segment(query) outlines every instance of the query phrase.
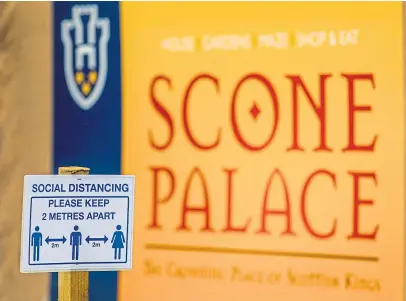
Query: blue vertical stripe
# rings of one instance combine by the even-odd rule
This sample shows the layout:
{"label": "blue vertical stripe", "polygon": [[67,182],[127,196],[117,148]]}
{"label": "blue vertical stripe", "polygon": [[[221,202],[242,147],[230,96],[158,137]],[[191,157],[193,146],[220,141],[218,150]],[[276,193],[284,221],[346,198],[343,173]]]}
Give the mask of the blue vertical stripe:
{"label": "blue vertical stripe", "polygon": [[[54,135],[53,148],[54,160],[53,165],[55,174],[58,167],[72,165],[89,167],[92,174],[121,174],[121,80],[119,2],[73,2],[54,2],[53,7],[54,28],[53,37],[53,67],[54,81],[53,85],[54,109]],[[72,40],[72,66],[64,65],[64,55],[70,53],[62,40],[61,25],[64,20],[72,20],[72,7],[83,7],[90,5],[98,8],[98,18],[109,19],[110,37],[107,45],[107,68],[103,68],[99,59],[102,52],[100,38],[103,34],[103,30],[96,26],[96,43],[92,44],[96,50],[96,67],[91,67],[91,60],[87,57],[84,61],[84,72],[85,76],[92,70],[96,70],[99,81],[103,76],[102,71],[106,70],[106,81],[101,93],[96,102],[90,109],[82,109],[74,100],[72,90],[68,88],[68,79],[64,68],[72,68],[74,75],[77,60],[75,53],[78,44],[72,31],[68,38]],[[89,301],[117,301],[117,272],[91,272],[89,283]],[[53,273],[51,280],[51,301],[57,301],[57,274]],[[87,43],[89,38],[88,26],[89,15],[81,18],[84,30],[82,43]],[[77,83],[76,78],[71,78],[71,83]]]}

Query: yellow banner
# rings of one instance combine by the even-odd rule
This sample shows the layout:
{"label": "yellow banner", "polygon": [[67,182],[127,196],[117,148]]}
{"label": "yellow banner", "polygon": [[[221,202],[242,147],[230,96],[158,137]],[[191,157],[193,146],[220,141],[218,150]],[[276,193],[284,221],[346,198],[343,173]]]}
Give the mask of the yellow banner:
{"label": "yellow banner", "polygon": [[133,271],[120,274],[120,301],[219,301],[223,300],[288,301],[403,301],[404,245],[404,120],[402,3],[134,3],[126,2],[122,4],[123,106],[123,172],[137,175],[135,217]]}

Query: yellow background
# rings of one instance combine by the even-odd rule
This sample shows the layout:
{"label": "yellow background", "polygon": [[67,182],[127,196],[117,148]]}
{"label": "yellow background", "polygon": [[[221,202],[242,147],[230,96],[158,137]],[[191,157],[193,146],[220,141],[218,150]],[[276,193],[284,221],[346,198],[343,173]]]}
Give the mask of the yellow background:
{"label": "yellow background", "polygon": [[[123,90],[123,174],[136,174],[137,182],[134,238],[133,271],[120,273],[119,301],[187,301],[256,300],[299,301],[303,300],[360,301],[403,301],[404,205],[404,121],[402,3],[201,3],[121,3]],[[271,146],[259,153],[249,153],[240,147],[233,135],[229,115],[232,92],[237,82],[250,71],[260,73],[273,83],[279,98],[280,118],[278,130]],[[300,49],[272,49],[202,52],[169,52],[161,49],[160,42],[167,37],[189,35],[200,37],[205,34],[256,34],[280,31],[293,32],[348,30],[359,29],[358,45],[343,47],[307,47]],[[310,151],[318,145],[319,123],[301,93],[300,140],[307,152],[286,153],[285,149],[290,145],[292,128],[290,83],[284,75],[300,73],[313,97],[318,100],[318,77],[319,73],[331,73],[332,77],[327,83],[327,143],[335,150],[331,153],[315,153]],[[177,279],[166,276],[144,276],[144,260],[150,260],[165,267],[171,260],[179,266],[200,267],[217,267],[228,271],[234,264],[245,270],[280,271],[284,275],[279,285],[191,279]],[[268,227],[276,233],[268,236],[254,234],[259,227],[262,197],[268,177],[274,168],[279,168],[286,178],[289,187],[293,222],[297,237],[281,237],[277,235],[285,225],[284,217],[268,217]],[[192,233],[179,233],[174,230],[179,225],[182,196],[186,178],[194,166],[198,166],[206,176],[211,203],[212,223],[217,232],[208,234],[197,232],[203,224],[203,216],[188,217],[193,229]],[[248,141],[258,143],[266,137],[273,115],[266,90],[257,83],[248,83],[241,91],[238,100],[238,120]],[[255,250],[273,250],[379,256],[379,262],[367,262],[228,254],[192,253],[145,250],[148,243],[227,247]],[[375,153],[341,153],[347,142],[347,84],[340,73],[374,73],[376,90],[367,82],[356,83],[356,103],[372,106],[372,112],[357,114],[357,141],[361,144],[369,143],[374,134],[378,135]],[[348,170],[376,171],[378,182],[377,189],[367,180],[361,182],[361,197],[374,199],[375,207],[361,207],[361,229],[368,233],[377,222],[380,228],[376,242],[348,241],[346,237],[352,226],[352,182]],[[318,241],[307,234],[299,215],[300,191],[307,176],[318,168],[325,168],[337,174],[337,191],[332,190],[331,182],[317,179],[309,196],[309,212],[314,228],[328,227],[335,216],[338,220],[337,236],[327,241]],[[218,126],[222,127],[222,142],[215,151],[199,152],[188,143],[181,122],[181,107],[184,90],[191,79],[199,73],[209,73],[219,78],[220,92],[217,96],[211,83],[200,83],[194,89],[189,111],[194,134],[205,142],[213,141]],[[149,166],[164,165],[174,170],[177,186],[174,197],[167,205],[160,207],[160,220],[163,225],[163,231],[147,231],[152,209],[152,176]],[[171,77],[173,89],[169,92],[164,84],[160,85],[158,96],[174,118],[175,138],[170,148],[164,152],[156,152],[148,145],[148,132],[153,131],[155,140],[162,141],[167,138],[167,126],[151,105],[149,91],[151,81],[158,73]],[[253,216],[252,226],[247,234],[225,234],[218,231],[225,225],[226,179],[222,168],[238,168],[234,184],[234,219],[238,225],[249,215]],[[321,273],[340,277],[340,288],[300,287],[289,285],[285,276],[288,269],[301,273]],[[348,272],[380,280],[381,292],[343,289],[343,275]],[[280,184],[274,184],[274,208],[283,206]],[[254,99],[262,111],[256,123],[248,113]],[[201,202],[201,188],[194,186],[191,193],[195,203]]]}

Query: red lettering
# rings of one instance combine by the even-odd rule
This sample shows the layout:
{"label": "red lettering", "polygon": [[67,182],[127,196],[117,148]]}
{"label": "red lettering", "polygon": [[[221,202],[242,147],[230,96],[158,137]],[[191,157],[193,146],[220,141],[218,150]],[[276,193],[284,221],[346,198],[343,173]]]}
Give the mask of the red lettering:
{"label": "red lettering", "polygon": [[[183,124],[186,135],[193,146],[199,149],[203,150],[207,150],[215,148],[220,142],[221,134],[221,129],[218,130],[217,137],[213,143],[209,144],[203,144],[198,142],[193,135],[190,126],[188,118],[188,108],[190,95],[192,88],[198,81],[206,79],[214,83],[216,89],[217,95],[220,90],[218,82],[218,79],[208,74],[202,74],[197,76],[191,81],[186,90],[185,95],[183,101],[183,116],[182,114]],[[207,118],[211,118],[208,115]]]}
{"label": "red lettering", "polygon": [[232,191],[233,193],[232,185],[233,179],[232,181],[233,175],[237,170],[238,169],[222,169],[226,172],[227,176],[227,204],[226,219],[227,217],[226,227],[222,230],[225,232],[246,232],[247,229],[251,222],[251,218],[248,218],[244,226],[233,226],[232,223],[232,204],[233,196]]}
{"label": "red lettering", "polygon": [[[250,151],[259,151],[263,149],[269,145],[273,139],[278,125],[279,119],[279,111],[277,95],[271,83],[263,76],[259,74],[253,73],[247,75],[240,80],[237,85],[233,93],[231,105],[231,120],[233,131],[239,143],[245,148]],[[268,139],[261,145],[256,146],[250,144],[242,137],[236,118],[236,102],[239,90],[244,83],[251,79],[257,80],[262,83],[267,89],[270,95],[271,101],[273,105],[274,113],[273,120],[274,120],[272,129]]]}
{"label": "red lettering", "polygon": [[[211,228],[210,221],[210,208],[209,204],[210,204],[207,185],[204,176],[199,168],[194,168],[190,174],[186,182],[185,190],[183,199],[183,203],[181,211],[182,218],[181,223],[176,230],[181,230],[190,231],[190,227],[187,226],[187,222],[186,220],[188,213],[203,213],[205,218],[205,225],[201,229],[201,231],[208,231],[210,232],[215,231]],[[195,175],[200,179],[201,187],[203,188],[204,204],[202,207],[189,205],[189,194],[192,181]]]}
{"label": "red lettering", "polygon": [[348,239],[366,239],[375,240],[380,225],[376,225],[373,232],[367,233],[361,233],[359,228],[360,226],[360,205],[368,205],[372,206],[375,202],[372,200],[360,199],[359,193],[360,191],[360,183],[361,178],[367,179],[368,178],[372,180],[375,186],[377,185],[376,173],[370,173],[348,172],[353,178],[353,199],[354,203],[353,212],[353,227],[352,234],[348,236]]}
{"label": "red lettering", "polygon": [[331,173],[330,171],[324,170],[317,170],[310,175],[307,179],[302,190],[301,201],[301,213],[304,224],[308,232],[313,236],[319,239],[326,239],[331,237],[335,234],[337,225],[337,220],[335,219],[333,223],[332,227],[330,231],[325,233],[316,232],[311,225],[308,217],[306,211],[306,196],[308,189],[310,185],[317,176],[325,175],[329,177],[332,181],[334,188],[336,188],[336,178],[335,174]]}
{"label": "red lettering", "polygon": [[[275,169],[270,176],[266,186],[265,192],[263,200],[262,212],[261,227],[257,232],[258,234],[263,233],[270,234],[270,231],[266,227],[266,219],[268,215],[281,215],[285,216],[286,220],[286,227],[285,231],[280,234],[283,235],[297,235],[292,231],[291,218],[291,214],[290,201],[288,189],[286,181],[281,172],[277,169]],[[280,210],[276,209],[268,209],[267,205],[269,192],[271,186],[273,182],[273,178],[277,176],[280,178],[282,185],[284,189],[285,197],[285,209]]]}
{"label": "red lettering", "polygon": [[[153,197],[152,220],[152,221],[148,228],[152,229],[154,228],[161,229],[161,225],[158,224],[158,205],[167,203],[173,195],[175,188],[175,178],[173,172],[169,168],[165,167],[151,167],[153,174],[153,189],[152,193]],[[159,197],[158,193],[159,187],[163,186],[161,182],[159,182],[159,173],[163,172],[168,175],[170,180],[169,189],[168,193],[162,197]]]}
{"label": "red lettering", "polygon": [[157,99],[155,95],[155,90],[156,84],[160,81],[164,81],[168,86],[170,91],[172,88],[172,84],[169,78],[165,76],[159,75],[154,78],[150,86],[150,98],[153,105],[157,111],[164,119],[168,125],[169,129],[169,136],[165,142],[159,145],[154,141],[153,136],[150,130],[148,134],[149,140],[150,145],[157,150],[161,151],[166,149],[171,143],[173,139],[174,135],[174,128],[173,121],[168,111]]}
{"label": "red lettering", "polygon": [[326,139],[327,135],[326,128],[326,111],[325,90],[326,80],[332,76],[331,74],[321,74],[319,77],[319,91],[320,103],[318,106],[315,101],[306,87],[302,79],[299,75],[291,75],[285,76],[291,80],[292,85],[293,113],[292,117],[293,121],[293,142],[291,146],[286,150],[288,151],[297,150],[304,151],[303,147],[299,146],[299,106],[298,93],[299,87],[302,89],[308,100],[313,110],[316,114],[318,118],[320,125],[320,143],[318,147],[313,150],[316,151],[332,151],[332,149],[327,146]]}
{"label": "red lettering", "polygon": [[347,147],[342,150],[345,151],[374,151],[375,145],[377,138],[376,134],[372,142],[368,145],[357,145],[355,141],[355,116],[356,112],[360,111],[371,111],[371,106],[359,106],[355,104],[355,80],[369,80],[371,83],[374,90],[375,88],[375,84],[373,74],[342,74],[343,77],[347,79],[348,85],[348,101],[349,105],[348,112],[349,117],[348,136],[348,143]]}

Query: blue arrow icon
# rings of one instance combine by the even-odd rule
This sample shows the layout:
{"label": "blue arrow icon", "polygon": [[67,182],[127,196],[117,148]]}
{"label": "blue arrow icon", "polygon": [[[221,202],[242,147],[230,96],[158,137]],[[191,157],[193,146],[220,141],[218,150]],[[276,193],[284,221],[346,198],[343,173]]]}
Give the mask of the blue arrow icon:
{"label": "blue arrow icon", "polygon": [[93,237],[92,239],[89,235],[86,239],[87,243],[90,243],[92,241],[104,241],[105,244],[108,240],[108,239],[104,234],[104,237],[98,238]]}
{"label": "blue arrow icon", "polygon": [[63,236],[62,238],[49,238],[49,235],[45,240],[45,241],[48,245],[51,242],[62,242],[63,245],[65,243],[67,239]]}

